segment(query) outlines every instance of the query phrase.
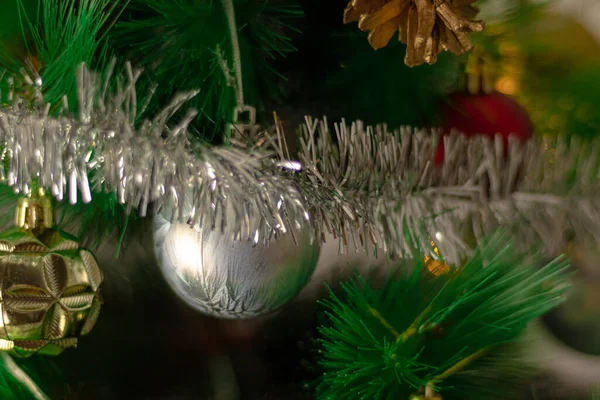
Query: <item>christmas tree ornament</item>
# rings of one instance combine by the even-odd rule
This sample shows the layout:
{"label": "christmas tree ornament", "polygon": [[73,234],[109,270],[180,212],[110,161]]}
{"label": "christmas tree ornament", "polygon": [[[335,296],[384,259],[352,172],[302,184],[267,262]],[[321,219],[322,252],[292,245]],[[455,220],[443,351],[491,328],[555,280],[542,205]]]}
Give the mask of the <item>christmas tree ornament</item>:
{"label": "christmas tree ornament", "polygon": [[441,109],[443,124],[443,134],[437,149],[436,158],[436,165],[442,164],[444,159],[445,138],[448,138],[452,131],[456,131],[468,137],[487,136],[493,139],[497,136],[501,136],[505,152],[509,147],[509,136],[525,143],[533,137],[534,127],[528,113],[514,98],[496,91],[494,78],[495,74],[493,65],[481,50],[477,49],[470,55],[466,70],[466,90],[450,94]]}
{"label": "christmas tree ornament", "polygon": [[312,275],[318,261],[320,248],[308,233],[282,234],[267,244],[253,240],[234,239],[232,232],[221,232],[181,223],[171,223],[160,214],[155,217],[154,227],[155,237],[155,250],[160,267],[167,282],[178,296],[190,306],[206,314],[225,319],[239,319],[255,317],[272,312],[287,304],[303,289]]}
{"label": "christmas tree ornament", "polygon": [[16,227],[0,234],[0,285],[2,321],[0,328],[0,349],[14,355],[26,357],[34,354],[57,355],[68,348],[76,346],[79,336],[89,334],[99,315],[101,304],[99,289],[103,276],[92,253],[80,247],[75,238],[57,229],[54,223],[51,199],[45,196],[43,190],[36,190],[31,196],[21,199],[17,208]]}
{"label": "christmas tree ornament", "polygon": [[425,63],[432,64],[436,63],[438,54],[444,50],[450,51],[456,55],[461,55],[471,50],[473,46],[467,35],[468,32],[478,32],[484,30],[484,22],[473,20],[479,11],[473,4],[476,0],[453,1],[449,0],[351,0],[346,7],[344,14],[344,23],[358,22],[359,29],[369,32],[368,40],[372,47],[376,50],[387,46],[393,35],[399,30],[399,40],[408,46],[405,61],[406,65],[412,67],[421,65]]}

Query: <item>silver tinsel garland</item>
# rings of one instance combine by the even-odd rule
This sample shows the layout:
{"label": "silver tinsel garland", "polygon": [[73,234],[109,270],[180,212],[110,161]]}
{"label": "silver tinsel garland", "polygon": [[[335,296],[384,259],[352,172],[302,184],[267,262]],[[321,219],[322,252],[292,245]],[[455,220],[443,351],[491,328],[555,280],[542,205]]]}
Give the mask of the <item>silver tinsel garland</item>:
{"label": "silver tinsel garland", "polygon": [[[435,166],[432,161],[440,132],[406,128],[390,131],[385,126],[369,127],[359,122],[333,124],[307,117],[301,130],[299,162],[292,160],[286,150],[284,133],[278,124],[253,139],[254,143],[234,142],[229,146],[192,149],[188,140],[188,126],[197,112],[190,110],[184,118],[173,123],[172,117],[196,92],[177,94],[169,105],[151,121],[135,122],[144,104],[138,104],[135,86],[140,73],[127,66],[126,78],[118,91],[109,90],[110,75],[102,82],[83,65],[78,69],[79,116],[70,115],[65,102],[59,117],[52,117],[41,100],[41,79],[33,79],[35,110],[13,97],[10,108],[0,109],[0,142],[4,145],[3,158],[9,165],[5,181],[18,192],[28,193],[34,180],[60,200],[89,202],[95,192],[116,192],[119,201],[144,216],[152,206],[156,212],[168,203],[172,219],[180,219],[234,235],[233,239],[253,238],[256,242],[265,241],[280,233],[310,229],[314,240],[322,240],[328,232],[341,239],[340,250],[375,247],[400,256],[417,248],[438,247],[446,258],[457,261],[471,252],[478,240],[500,226],[512,228],[524,247],[540,243],[551,253],[562,251],[564,230],[598,241],[600,237],[600,140],[584,143],[574,139],[549,143],[532,140],[524,144],[511,138],[508,150],[500,138],[494,142],[488,138],[467,139],[457,134],[446,137],[444,166]],[[190,216],[183,213],[185,203],[194,205]]]}
{"label": "silver tinsel garland", "polygon": [[368,238],[390,252],[404,254],[415,247],[431,251],[436,246],[447,259],[458,261],[470,253],[478,241],[500,227],[511,229],[524,249],[539,244],[550,253],[561,253],[566,239],[565,231],[581,240],[600,241],[600,141],[582,142],[576,139],[560,139],[552,143],[535,139],[524,143],[514,138],[509,139],[509,148],[505,150],[502,138],[498,135],[494,141],[486,137],[469,138],[456,134],[445,137],[445,155],[443,165],[436,167],[433,163],[438,133],[406,128],[389,132],[385,126],[366,127],[361,122],[336,124],[332,135],[326,121],[314,121],[307,118],[301,139],[302,149],[300,158],[307,171],[307,178],[317,186],[337,195],[339,205],[334,211],[315,206],[314,218],[319,222],[338,217],[330,224],[322,223],[318,226],[333,226],[336,233],[354,245]]}

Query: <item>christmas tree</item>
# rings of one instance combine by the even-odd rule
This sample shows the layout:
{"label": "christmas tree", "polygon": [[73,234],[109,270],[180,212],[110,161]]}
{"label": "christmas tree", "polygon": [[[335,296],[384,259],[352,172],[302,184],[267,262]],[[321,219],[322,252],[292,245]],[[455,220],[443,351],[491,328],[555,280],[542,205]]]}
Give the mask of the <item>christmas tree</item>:
{"label": "christmas tree", "polygon": [[376,399],[591,399],[600,380],[600,345],[597,255],[600,236],[600,144],[594,86],[600,79],[600,47],[583,26],[551,10],[551,5],[506,0],[92,0],[7,0],[0,23],[1,99],[0,119],[2,230],[0,234],[0,312],[0,399]]}

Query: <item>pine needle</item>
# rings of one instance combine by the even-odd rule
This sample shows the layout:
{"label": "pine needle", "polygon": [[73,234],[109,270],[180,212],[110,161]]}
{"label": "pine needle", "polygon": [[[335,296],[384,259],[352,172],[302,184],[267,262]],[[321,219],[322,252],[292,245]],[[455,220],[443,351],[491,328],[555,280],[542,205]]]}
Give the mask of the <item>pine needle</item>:
{"label": "pine needle", "polygon": [[[562,302],[569,287],[566,280],[567,262],[558,259],[539,269],[535,266],[540,256],[519,253],[505,232],[500,232],[482,243],[470,260],[452,273],[439,277],[423,275],[423,261],[416,261],[415,274],[396,273],[377,289],[360,279],[343,284],[346,299],[341,299],[332,293],[330,298],[322,302],[330,322],[319,329],[322,337],[320,351],[323,374],[317,387],[317,398],[322,399],[404,399],[424,386],[433,386],[445,399],[493,398],[494,387],[506,384],[505,380],[523,377],[526,369],[509,368],[508,355],[504,346],[514,342],[526,328],[527,324]],[[474,382],[479,371],[488,384],[484,385]],[[456,397],[445,397],[445,389],[450,394],[457,393]],[[497,380],[492,379],[496,370]]]}
{"label": "pine needle", "polygon": [[[141,84],[144,90],[156,84],[157,89],[148,111],[157,112],[177,91],[200,90],[201,94],[188,104],[199,111],[199,118],[194,122],[192,131],[197,139],[220,140],[225,123],[232,121],[236,100],[235,68],[227,19],[220,0],[133,0],[129,8],[132,12],[130,18],[119,23],[112,34],[113,44],[119,48],[128,60],[144,68],[148,74]],[[274,81],[277,77],[269,63],[275,58],[283,56],[295,49],[285,33],[293,30],[289,20],[302,14],[295,5],[266,0],[235,0],[235,7],[241,55],[245,102],[258,108],[264,95],[274,95]],[[147,117],[146,113],[139,117]]]}
{"label": "pine needle", "polygon": [[[18,0],[18,8],[25,41],[31,38],[31,44],[26,46],[28,54],[24,59],[16,59],[0,58],[0,65],[12,72],[13,77],[26,80],[23,89],[32,83],[37,86],[41,86],[44,101],[50,105],[52,111],[57,111],[64,97],[68,99],[68,109],[76,113],[79,107],[76,71],[82,62],[94,67],[97,71],[104,72],[108,67],[108,49],[106,39],[107,32],[111,27],[113,19],[117,17],[117,4],[110,0],[59,0],[37,1],[37,13],[32,12],[30,4],[24,0]],[[125,216],[124,207],[117,202],[115,196],[98,193],[91,204],[72,207],[60,207],[59,215],[62,226],[77,227],[79,235],[93,249],[116,231],[123,232],[129,216]],[[12,189],[2,186],[0,190],[1,204],[6,204],[11,211],[18,196]],[[40,71],[35,70],[32,59],[37,61],[41,67]],[[3,224],[7,224],[8,217],[12,218],[12,212],[7,212]],[[14,95],[23,95],[16,87]],[[9,89],[3,93],[12,93]]]}
{"label": "pine needle", "polygon": [[15,400],[49,400],[55,394],[60,397],[69,395],[69,390],[64,378],[56,366],[47,358],[39,357],[35,357],[28,359],[14,359],[5,353],[0,358],[0,399]]}
{"label": "pine needle", "polygon": [[[108,54],[105,29],[110,28],[110,20],[115,10],[115,3],[109,0],[51,0],[38,2],[38,8],[35,18],[29,16],[24,0],[18,0],[21,22],[25,44],[31,37],[32,44],[27,46],[29,58],[21,60],[0,59],[0,65],[13,73],[14,76],[20,76],[26,80],[32,80],[38,85],[43,86],[44,100],[53,105],[58,104],[66,94],[70,101],[70,107],[75,111],[77,104],[77,86],[75,72],[78,66],[83,62],[99,71],[103,70]],[[35,63],[39,63],[41,69],[37,71]]]}

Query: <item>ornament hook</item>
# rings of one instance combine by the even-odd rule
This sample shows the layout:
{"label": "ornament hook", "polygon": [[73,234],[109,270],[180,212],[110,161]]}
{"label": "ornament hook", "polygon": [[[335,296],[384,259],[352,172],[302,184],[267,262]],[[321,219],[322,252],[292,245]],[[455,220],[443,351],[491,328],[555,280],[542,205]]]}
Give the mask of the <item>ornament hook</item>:
{"label": "ornament hook", "polygon": [[254,139],[259,129],[259,125],[256,124],[256,108],[248,105],[242,105],[236,107],[234,110],[234,115],[233,122],[230,126],[230,132],[232,137],[239,138],[245,137]]}
{"label": "ornament hook", "polygon": [[54,223],[52,202],[51,198],[47,197],[44,189],[40,188],[33,191],[26,197],[20,199],[17,206],[16,215],[16,226],[25,230],[42,229],[47,229],[52,228]]}

